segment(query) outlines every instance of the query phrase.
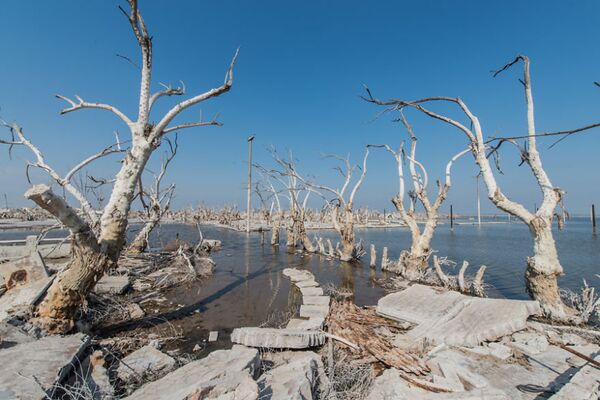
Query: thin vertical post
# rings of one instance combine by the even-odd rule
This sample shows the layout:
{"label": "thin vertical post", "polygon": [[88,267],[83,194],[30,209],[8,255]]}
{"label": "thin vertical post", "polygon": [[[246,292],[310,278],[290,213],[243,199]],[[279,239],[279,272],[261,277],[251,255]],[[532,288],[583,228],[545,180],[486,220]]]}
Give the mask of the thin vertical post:
{"label": "thin vertical post", "polygon": [[595,206],[596,205],[592,204],[591,209],[591,214],[592,224],[593,234],[596,235],[596,221],[595,210]]}
{"label": "thin vertical post", "polygon": [[248,144],[248,175],[247,198],[247,215],[246,232],[248,233],[250,232],[251,218],[251,189],[252,167],[252,143],[254,138],[253,134],[247,138]]}
{"label": "thin vertical post", "polygon": [[454,225],[454,223],[453,218],[454,220],[453,213],[453,207],[454,206],[450,205],[450,219],[451,229],[453,229]]}
{"label": "thin vertical post", "polygon": [[480,175],[479,174],[476,176],[477,186],[477,211],[478,225],[481,226],[481,219],[480,200],[480,196],[479,179]]}

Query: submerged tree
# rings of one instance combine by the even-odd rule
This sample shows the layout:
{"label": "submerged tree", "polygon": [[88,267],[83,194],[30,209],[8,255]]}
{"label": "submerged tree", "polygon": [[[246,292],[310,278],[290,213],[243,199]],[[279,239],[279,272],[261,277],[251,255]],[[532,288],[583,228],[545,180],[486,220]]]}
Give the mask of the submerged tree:
{"label": "submerged tree", "polygon": [[[351,165],[349,158],[344,158],[333,155],[327,156],[336,159],[342,162],[344,166],[343,170],[339,165],[336,169],[342,176],[344,180],[341,189],[336,189],[328,186],[307,182],[303,177],[298,177],[309,186],[318,189],[329,192],[335,196],[332,201],[331,214],[331,220],[334,228],[340,236],[341,242],[341,249],[338,249],[337,254],[342,261],[349,261],[360,258],[364,254],[364,250],[361,245],[357,244],[355,240],[354,225],[355,216],[354,209],[354,200],[357,193],[365,178],[367,171],[367,161],[369,154],[369,149],[367,146],[361,167]],[[362,172],[350,190],[354,172],[359,168]]]}
{"label": "submerged tree", "polygon": [[[574,321],[572,310],[563,303],[560,296],[557,278],[564,273],[558,256],[551,226],[554,211],[564,194],[562,190],[554,186],[543,167],[537,147],[535,122],[529,58],[521,55],[496,72],[494,76],[521,61],[524,66],[524,78],[521,82],[525,91],[527,114],[527,135],[520,137],[491,139],[486,141],[483,136],[483,130],[477,117],[460,98],[446,97],[432,97],[409,101],[399,100],[382,101],[374,98],[368,90],[368,101],[378,104],[395,107],[395,109],[413,108],[432,118],[442,121],[458,129],[465,134],[469,141],[470,150],[485,182],[489,199],[500,209],[518,218],[528,226],[534,242],[533,255],[527,259],[527,265],[525,276],[528,293],[539,302],[546,316],[557,320]],[[534,212],[529,211],[521,204],[509,199],[500,188],[497,182],[489,158],[496,154],[503,143],[509,143],[518,147],[523,161],[530,168],[543,195],[543,200],[539,209]],[[430,110],[426,105],[434,103],[446,103],[455,104],[469,121],[467,125],[449,117]],[[520,146],[516,140],[521,138],[526,139],[525,146]]]}
{"label": "submerged tree", "polygon": [[[75,312],[83,303],[87,294],[108,269],[115,266],[125,243],[129,212],[141,174],[153,151],[158,148],[166,134],[182,129],[210,125],[219,125],[218,121],[202,121],[173,125],[173,121],[183,110],[229,91],[233,82],[233,69],[237,55],[236,53],[227,71],[222,85],[182,101],[171,108],[154,123],[150,118],[152,108],[160,98],[168,96],[183,96],[186,88],[167,86],[155,93],[151,93],[152,63],[152,38],[139,11],[136,0],[128,0],[130,12],[121,9],[127,18],[141,51],[139,104],[137,118],[133,120],[115,106],[88,102],[77,96],[75,101],[63,96],[56,96],[71,105],[60,113],[64,114],[86,108],[107,110],[117,116],[125,123],[131,134],[130,147],[123,158],[120,169],[116,175],[108,201],[98,218],[85,199],[75,196],[85,213],[81,217],[63,198],[58,196],[46,185],[36,185],[26,192],[25,196],[57,218],[72,234],[72,259],[68,267],[59,273],[37,310],[37,323],[50,332],[64,332],[72,328]],[[12,124],[10,130],[20,132],[21,128]],[[61,185],[61,181],[53,176]]]}
{"label": "submerged tree", "polygon": [[[287,159],[281,158],[275,149],[271,149],[271,155],[277,166],[275,169],[268,169],[260,165],[256,164],[255,165],[267,179],[268,184],[267,191],[271,192],[277,203],[279,215],[273,218],[273,224],[272,229],[276,229],[278,232],[273,231],[271,244],[275,245],[279,243],[279,231],[284,214],[281,208],[279,196],[280,194],[288,200],[289,204],[289,211],[287,221],[285,222],[287,247],[291,249],[296,247],[299,242],[304,250],[310,253],[314,253],[318,250],[311,241],[307,234],[305,224],[307,216],[307,207],[309,198],[311,193],[318,193],[309,186],[304,184],[296,166],[293,155],[290,150]],[[272,179],[279,183],[282,189],[276,189],[271,180]]]}
{"label": "submerged tree", "polygon": [[[445,200],[451,186],[451,169],[454,161],[470,151],[467,149],[463,150],[450,159],[446,166],[444,183],[437,182],[438,191],[434,201],[430,200],[427,193],[428,183],[428,175],[424,165],[418,161],[416,156],[417,138],[402,111],[400,111],[400,118],[410,137],[410,151],[408,155],[404,153],[403,142],[397,152],[388,145],[370,145],[370,147],[382,147],[392,154],[396,160],[399,183],[399,192],[392,200],[402,220],[408,227],[411,232],[411,246],[409,250],[402,250],[399,259],[396,263],[386,263],[386,269],[400,274],[409,280],[417,280],[421,278],[428,268],[428,261],[431,254],[431,241],[439,221],[439,209]],[[403,154],[408,161],[409,171],[413,189],[409,193],[409,203],[408,210],[405,204],[405,184],[403,162]],[[416,211],[416,204],[418,200],[425,212],[425,221],[422,231],[419,226]]]}

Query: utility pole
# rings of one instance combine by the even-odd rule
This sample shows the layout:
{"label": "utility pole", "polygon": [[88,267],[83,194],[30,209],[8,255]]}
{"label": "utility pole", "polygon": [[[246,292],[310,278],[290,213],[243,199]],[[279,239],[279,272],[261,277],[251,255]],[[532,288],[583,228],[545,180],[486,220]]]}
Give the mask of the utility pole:
{"label": "utility pole", "polygon": [[480,194],[479,181],[480,175],[479,173],[476,177],[477,187],[476,194],[477,192],[477,213],[478,225],[480,228],[481,224],[481,220],[480,203]]}
{"label": "utility pole", "polygon": [[246,232],[248,233],[250,232],[251,216],[251,186],[252,164],[252,143],[255,137],[254,135],[250,135],[247,139],[248,145],[248,175],[247,198],[247,215]]}
{"label": "utility pole", "polygon": [[592,225],[593,235],[596,235],[596,219],[595,210],[595,206],[596,205],[592,204],[591,209],[591,219]]}

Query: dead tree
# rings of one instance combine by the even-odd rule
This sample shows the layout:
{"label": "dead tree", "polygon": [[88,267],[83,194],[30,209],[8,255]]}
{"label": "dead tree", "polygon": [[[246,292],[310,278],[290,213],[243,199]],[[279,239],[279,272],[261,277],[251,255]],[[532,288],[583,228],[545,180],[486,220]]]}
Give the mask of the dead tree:
{"label": "dead tree", "polygon": [[[401,110],[400,118],[410,138],[410,153],[405,157],[408,161],[409,172],[412,185],[412,189],[409,193],[409,205],[407,210],[405,203],[405,186],[403,160],[404,151],[402,143],[396,152],[388,145],[369,145],[373,147],[382,147],[392,154],[396,161],[399,181],[399,193],[391,199],[402,220],[408,227],[411,233],[411,246],[409,250],[402,250],[398,261],[394,263],[388,263],[386,269],[400,274],[410,280],[419,280],[424,274],[428,267],[428,261],[431,254],[431,242],[439,220],[439,209],[446,198],[451,186],[451,169],[454,161],[470,151],[465,149],[450,159],[446,166],[445,180],[443,184],[437,180],[437,194],[433,203],[429,198],[427,191],[428,185],[428,175],[424,165],[418,161],[416,155],[417,139],[411,126]],[[425,221],[422,231],[419,226],[415,209],[416,200],[421,204],[425,212]]]}
{"label": "dead tree", "polygon": [[318,249],[311,241],[307,234],[305,225],[306,219],[307,204],[311,193],[319,193],[310,187],[304,184],[296,167],[292,153],[290,151],[287,159],[281,158],[275,149],[271,149],[271,154],[273,159],[278,166],[278,169],[267,169],[260,165],[255,165],[265,176],[269,176],[280,184],[282,189],[277,191],[273,186],[271,190],[278,193],[284,192],[289,202],[289,211],[287,221],[285,225],[287,238],[287,247],[291,249],[296,247],[299,242],[303,249],[310,253],[315,253]]}
{"label": "dead tree", "polygon": [[[267,171],[259,167],[259,171],[263,177],[264,182],[264,186],[262,190],[268,192],[272,199],[270,215],[271,233],[271,245],[278,246],[280,241],[280,231],[282,222],[284,217],[284,213],[282,208],[279,191],[275,187]],[[261,189],[257,188],[257,192]]]}
{"label": "dead tree", "polygon": [[[216,120],[176,124],[171,124],[181,112],[195,105],[229,91],[233,82],[233,70],[237,52],[226,72],[224,82],[219,86],[180,102],[171,108],[162,117],[150,119],[152,108],[159,99],[169,96],[183,96],[186,88],[166,86],[155,93],[151,93],[152,63],[152,38],[138,9],[137,0],[129,0],[130,12],[122,10],[130,25],[141,51],[140,81],[138,115],[135,119],[131,119],[116,107],[108,104],[88,102],[76,95],[74,100],[59,95],[69,106],[60,112],[64,114],[83,109],[101,109],[116,115],[129,129],[131,136],[130,147],[123,158],[120,169],[115,178],[111,193],[98,221],[96,217],[83,218],[62,198],[58,196],[46,185],[36,185],[26,192],[25,196],[57,218],[72,233],[72,258],[69,267],[60,272],[37,310],[37,323],[49,332],[64,332],[72,328],[75,312],[84,301],[87,294],[108,269],[114,267],[124,246],[128,221],[128,216],[140,176],[151,154],[160,145],[164,135],[182,129],[210,125],[220,125]],[[76,197],[84,210],[88,207],[84,200]],[[21,129],[13,126],[13,132]]]}
{"label": "dead tree", "polygon": [[[336,167],[344,179],[341,189],[335,189],[330,187],[309,182],[298,174],[298,176],[307,186],[329,192],[335,196],[332,201],[331,216],[331,220],[334,228],[340,236],[341,242],[341,247],[337,253],[341,261],[350,261],[362,257],[365,253],[361,243],[357,244],[355,241],[354,224],[355,215],[353,207],[356,194],[364,180],[367,172],[367,161],[369,154],[369,148],[366,146],[362,167],[352,166],[348,158],[343,158],[333,155],[327,156],[336,159],[342,162],[346,168]],[[361,170],[361,174],[348,193],[356,167]]]}
{"label": "dead tree", "polygon": [[[558,256],[551,228],[552,216],[564,193],[561,189],[553,186],[542,164],[536,141],[536,136],[542,136],[536,133],[532,89],[530,74],[530,62],[528,58],[520,55],[513,61],[496,72],[494,76],[521,61],[524,66],[524,78],[521,82],[525,91],[527,114],[527,135],[520,137],[485,140],[483,136],[483,130],[477,117],[460,98],[446,97],[432,97],[409,101],[399,100],[382,101],[374,98],[367,88],[368,96],[366,100],[376,104],[388,106],[388,109],[401,110],[405,108],[413,108],[432,118],[439,120],[456,128],[465,134],[469,142],[470,149],[486,185],[489,199],[500,209],[518,218],[528,226],[534,242],[533,256],[529,257],[525,274],[527,290],[534,299],[538,300],[546,316],[556,320],[573,321],[573,311],[563,303],[560,296],[557,279],[564,272]],[[529,166],[543,195],[542,204],[536,212],[529,211],[522,205],[508,198],[498,186],[489,158],[497,153],[503,143],[515,144],[520,150],[523,163]],[[456,105],[469,122],[465,125],[456,120],[425,107],[435,103],[447,103]],[[526,146],[520,146],[515,139],[526,138]]]}
{"label": "dead tree", "polygon": [[177,135],[173,142],[166,137],[165,140],[169,149],[164,158],[159,173],[153,176],[154,181],[150,193],[146,193],[142,183],[142,178],[139,179],[139,190],[138,195],[143,208],[145,212],[145,224],[128,247],[128,252],[133,253],[142,253],[147,249],[150,234],[160,222],[165,214],[170,208],[170,203],[172,199],[175,188],[175,184],[171,184],[167,189],[161,189],[161,182],[165,175],[168,166],[175,156],[178,148]]}

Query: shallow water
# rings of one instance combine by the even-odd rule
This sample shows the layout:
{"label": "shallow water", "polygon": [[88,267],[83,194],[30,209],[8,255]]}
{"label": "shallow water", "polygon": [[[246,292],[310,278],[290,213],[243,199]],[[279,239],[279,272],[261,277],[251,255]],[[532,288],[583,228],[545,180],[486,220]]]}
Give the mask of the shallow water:
{"label": "shallow water", "polygon": [[[206,350],[227,345],[229,334],[233,328],[241,326],[257,326],[274,315],[285,313],[297,297],[296,291],[290,289],[290,282],[279,272],[288,266],[310,269],[322,285],[331,284],[353,290],[358,305],[373,305],[385,293],[374,280],[386,276],[379,269],[373,270],[368,267],[368,254],[361,263],[341,263],[322,256],[288,252],[284,244],[277,247],[269,246],[270,233],[265,233],[265,244],[261,245],[261,233],[250,234],[209,226],[201,226],[205,238],[222,240],[223,249],[211,255],[217,264],[213,275],[199,284],[193,283],[172,289],[166,296],[172,303],[181,305],[177,311],[162,314],[151,324],[163,325],[167,321],[181,332],[186,339],[179,347],[186,352],[207,337],[207,332],[214,329],[220,332],[219,342],[209,345]],[[485,282],[494,286],[490,295],[518,299],[527,299],[523,277],[527,256],[531,255],[532,243],[527,227],[519,222],[477,225],[459,220],[452,230],[446,223],[440,225],[434,237],[433,246],[437,254],[458,262],[469,261],[471,266],[466,274],[473,274],[480,265],[486,264]],[[561,287],[578,291],[584,277],[590,284],[600,289],[600,279],[595,275],[600,273],[600,241],[592,234],[589,220],[581,218],[568,221],[565,230],[554,232],[561,261],[566,273],[560,280]],[[382,246],[388,246],[390,259],[397,258],[400,251],[410,245],[410,234],[406,228],[371,229],[357,229],[357,237],[362,238],[367,249],[371,243],[375,244],[380,257]],[[195,225],[165,224],[151,236],[151,246],[158,247],[176,237],[195,243],[199,236]],[[23,238],[32,231],[0,232],[0,239]],[[331,238],[334,243],[337,239],[336,233],[328,230],[309,231],[310,236],[317,235]]]}

